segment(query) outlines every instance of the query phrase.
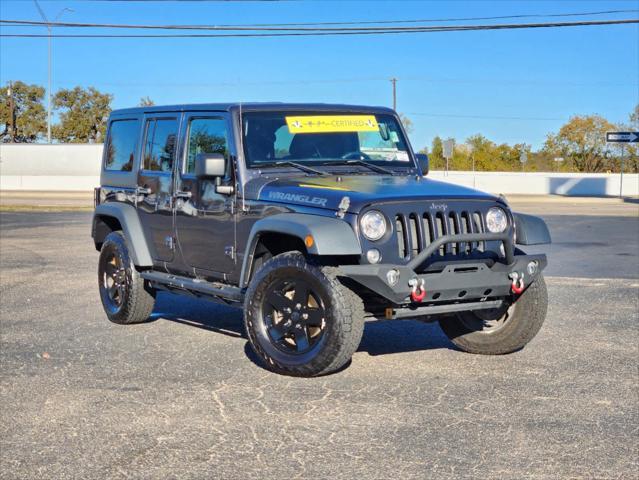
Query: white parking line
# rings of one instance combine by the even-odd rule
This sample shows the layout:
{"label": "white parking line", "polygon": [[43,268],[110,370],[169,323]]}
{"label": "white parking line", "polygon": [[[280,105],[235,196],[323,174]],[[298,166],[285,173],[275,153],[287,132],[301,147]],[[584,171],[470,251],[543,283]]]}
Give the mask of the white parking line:
{"label": "white parking line", "polygon": [[639,288],[639,279],[609,278],[599,278],[571,277],[549,276],[544,278],[548,284],[557,285],[566,285],[581,286],[600,287],[607,286],[614,284],[617,286],[629,288]]}

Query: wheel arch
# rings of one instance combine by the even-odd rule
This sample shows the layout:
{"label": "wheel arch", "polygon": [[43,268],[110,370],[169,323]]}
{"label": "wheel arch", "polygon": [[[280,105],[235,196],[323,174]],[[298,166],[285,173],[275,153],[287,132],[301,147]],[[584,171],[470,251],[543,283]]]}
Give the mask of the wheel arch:
{"label": "wheel arch", "polygon": [[97,206],[94,212],[92,224],[92,235],[96,249],[100,250],[102,244],[107,235],[113,231],[120,230],[124,233],[134,265],[144,267],[153,265],[151,254],[145,239],[139,217],[136,210],[132,205],[121,203],[113,204],[102,204]]}
{"label": "wheel arch", "polygon": [[[264,247],[276,254],[288,251],[298,250],[306,254],[321,256],[346,256],[361,255],[361,247],[350,225],[341,219],[304,214],[290,213],[271,215],[256,222],[250,232],[243,261],[240,278],[240,286],[246,288],[256,269],[256,261],[259,257],[260,248]],[[310,246],[304,242],[309,235],[313,240]]]}
{"label": "wheel arch", "polygon": [[532,215],[515,212],[513,214],[515,223],[516,243],[522,245],[528,245],[551,244],[551,236],[548,228],[545,222],[542,218]]}

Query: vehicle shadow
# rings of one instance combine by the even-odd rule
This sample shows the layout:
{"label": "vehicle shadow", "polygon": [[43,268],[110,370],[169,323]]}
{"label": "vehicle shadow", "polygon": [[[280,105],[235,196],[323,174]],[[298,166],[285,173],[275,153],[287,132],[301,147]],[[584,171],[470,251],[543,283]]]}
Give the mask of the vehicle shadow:
{"label": "vehicle shadow", "polygon": [[[454,346],[440,329],[437,323],[428,323],[412,320],[380,320],[366,322],[362,339],[357,352],[364,352],[374,356],[445,348],[455,350]],[[244,329],[241,310],[209,301],[190,297],[160,293],[151,320],[163,319],[183,325],[201,329],[235,338],[247,338]],[[249,360],[263,368],[263,364],[246,341],[245,353]],[[349,363],[339,370],[348,369]]]}
{"label": "vehicle shadow", "polygon": [[161,292],[158,296],[153,314],[151,316],[151,320],[161,319],[221,334],[235,338],[246,338],[242,321],[242,310],[210,301],[182,295],[175,295]]}
{"label": "vehicle shadow", "polygon": [[442,331],[437,323],[429,323],[413,320],[379,320],[366,323],[362,340],[357,352],[366,352],[371,356],[446,348],[453,350],[457,350]]}

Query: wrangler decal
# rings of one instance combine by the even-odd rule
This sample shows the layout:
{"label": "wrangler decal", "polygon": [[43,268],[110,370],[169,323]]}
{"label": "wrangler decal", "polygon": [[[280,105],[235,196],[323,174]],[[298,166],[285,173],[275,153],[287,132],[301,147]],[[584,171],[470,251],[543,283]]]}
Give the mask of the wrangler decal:
{"label": "wrangler decal", "polygon": [[269,192],[269,199],[282,201],[304,203],[325,207],[327,202],[327,198],[317,197],[312,197],[307,195],[279,192]]}

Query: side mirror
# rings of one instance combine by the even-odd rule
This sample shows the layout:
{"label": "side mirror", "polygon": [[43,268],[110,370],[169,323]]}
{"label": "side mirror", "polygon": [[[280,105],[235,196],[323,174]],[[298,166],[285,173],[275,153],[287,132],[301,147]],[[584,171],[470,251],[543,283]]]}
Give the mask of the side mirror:
{"label": "side mirror", "polygon": [[226,161],[223,155],[218,153],[204,153],[196,155],[195,166],[195,174],[198,179],[213,179],[215,182],[215,192],[226,195],[232,195],[234,192],[234,187],[230,185],[221,185],[222,178],[226,173]]}
{"label": "side mirror", "polygon": [[226,172],[226,162],[224,156],[218,153],[201,153],[196,156],[195,163],[195,174],[198,179],[213,178],[219,178],[224,176]]}
{"label": "side mirror", "polygon": [[415,155],[422,172],[423,175],[427,175],[429,172],[429,162],[428,155],[423,153],[417,153]]}

